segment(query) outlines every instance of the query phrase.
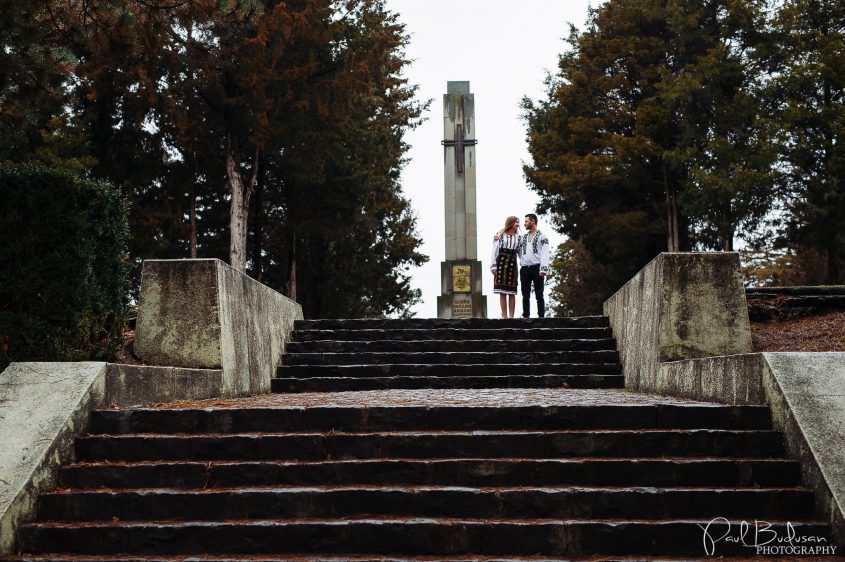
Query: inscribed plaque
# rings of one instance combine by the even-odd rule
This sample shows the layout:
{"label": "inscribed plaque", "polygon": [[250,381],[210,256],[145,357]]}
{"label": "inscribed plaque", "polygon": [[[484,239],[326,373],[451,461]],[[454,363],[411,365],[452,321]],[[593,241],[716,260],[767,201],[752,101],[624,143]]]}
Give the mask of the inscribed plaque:
{"label": "inscribed plaque", "polygon": [[453,319],[464,318],[473,318],[473,309],[471,296],[465,295],[454,295],[453,297],[451,309]]}

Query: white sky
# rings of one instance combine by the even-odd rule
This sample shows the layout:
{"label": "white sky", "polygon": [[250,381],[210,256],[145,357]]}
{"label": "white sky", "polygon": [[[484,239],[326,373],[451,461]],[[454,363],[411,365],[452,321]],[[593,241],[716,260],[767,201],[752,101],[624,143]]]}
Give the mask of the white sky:
{"label": "white sky", "polygon": [[[418,230],[424,241],[421,251],[431,258],[426,265],[412,271],[413,286],[422,290],[423,301],[413,309],[417,317],[436,317],[436,297],[440,294],[440,264],[444,258],[444,234],[442,98],[448,81],[468,80],[475,96],[477,178],[479,257],[485,272],[489,271],[492,234],[503,226],[506,216],[535,212],[537,197],[526,187],[521,165],[529,160],[523,123],[520,118],[520,100],[526,95],[534,99],[543,98],[545,70],[556,71],[558,55],[567,47],[562,40],[568,33],[568,22],[582,27],[586,19],[589,0],[522,0],[518,2],[499,0],[387,0],[388,9],[399,14],[411,38],[406,55],[414,61],[406,74],[412,83],[420,86],[418,98],[422,100],[433,98],[426,122],[405,138],[412,148],[402,178],[404,193],[411,201],[418,218]],[[499,306],[492,293],[492,277],[488,273],[483,280],[483,290],[488,296],[488,317],[499,317]],[[554,249],[563,240],[541,216],[540,227],[550,238]],[[536,303],[532,302],[532,314],[536,314]]]}

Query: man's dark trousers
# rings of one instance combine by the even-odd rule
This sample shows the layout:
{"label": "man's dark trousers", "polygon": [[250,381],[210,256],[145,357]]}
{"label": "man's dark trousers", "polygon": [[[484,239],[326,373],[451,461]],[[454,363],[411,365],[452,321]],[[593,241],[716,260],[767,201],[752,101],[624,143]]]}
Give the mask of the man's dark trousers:
{"label": "man's dark trousers", "polygon": [[520,283],[522,288],[523,306],[523,312],[522,316],[525,318],[530,318],[530,301],[531,285],[533,284],[537,300],[538,312],[539,317],[544,317],[545,311],[544,294],[543,296],[544,286],[544,279],[540,274],[540,265],[523,266],[520,269]]}

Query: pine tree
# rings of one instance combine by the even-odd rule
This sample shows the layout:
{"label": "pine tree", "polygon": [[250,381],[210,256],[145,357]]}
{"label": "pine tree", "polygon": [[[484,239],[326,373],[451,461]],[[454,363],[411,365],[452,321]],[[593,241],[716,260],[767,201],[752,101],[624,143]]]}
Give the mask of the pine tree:
{"label": "pine tree", "polygon": [[770,96],[778,103],[779,144],[784,162],[783,189],[788,195],[789,218],[783,243],[802,254],[817,257],[815,261],[822,266],[817,272],[808,269],[807,283],[837,284],[845,281],[845,14],[845,6],[840,2],[825,0],[791,0],[784,3],[776,19],[777,63]]}
{"label": "pine tree", "polygon": [[525,101],[529,148],[534,162],[525,168],[526,180],[541,197],[541,211],[553,213],[556,227],[573,240],[583,263],[588,255],[593,269],[611,272],[599,280],[601,290],[592,293],[592,309],[661,250],[678,251],[699,248],[731,249],[736,230],[753,222],[768,211],[774,154],[768,141],[769,129],[759,110],[761,59],[756,52],[765,44],[762,2],[654,0],[610,0],[592,12],[586,30],[569,34],[570,50],[561,56],[558,74],[548,80],[548,99],[540,102]]}

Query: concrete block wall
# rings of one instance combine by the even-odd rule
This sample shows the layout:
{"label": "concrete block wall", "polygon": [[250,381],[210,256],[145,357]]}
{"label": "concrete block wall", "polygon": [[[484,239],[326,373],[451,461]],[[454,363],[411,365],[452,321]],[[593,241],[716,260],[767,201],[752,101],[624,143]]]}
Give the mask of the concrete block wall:
{"label": "concrete block wall", "polygon": [[0,374],[0,557],[14,551],[17,527],[34,516],[38,495],[54,487],[58,467],[74,460],[74,438],[86,430],[91,409],[113,406],[140,406],[163,402],[240,396],[270,392],[270,383],[296,320],[303,318],[301,306],[218,260],[152,260],[144,263],[136,338],[136,353],[150,365],[121,365],[98,362],[74,363],[13,363]]}
{"label": "concrete block wall", "polygon": [[659,255],[605,303],[604,308],[618,342],[627,388],[649,393],[730,404],[768,405],[772,412],[773,428],[783,432],[788,455],[801,461],[803,483],[815,492],[818,517],[831,522],[836,540],[845,545],[845,368],[845,353],[752,353],[750,326],[737,253],[669,253]]}
{"label": "concrete block wall", "polygon": [[619,343],[626,387],[636,390],[657,388],[661,386],[659,363],[699,357],[748,353],[752,351],[750,326],[737,253],[661,253],[603,304],[604,314],[609,317],[614,334]]}
{"label": "concrete block wall", "polygon": [[274,376],[295,320],[303,319],[302,306],[217,259],[193,260],[148,260],[144,262],[135,343],[135,353],[148,364],[190,368],[223,369],[223,387],[220,392],[222,398],[270,392],[270,379]]}

